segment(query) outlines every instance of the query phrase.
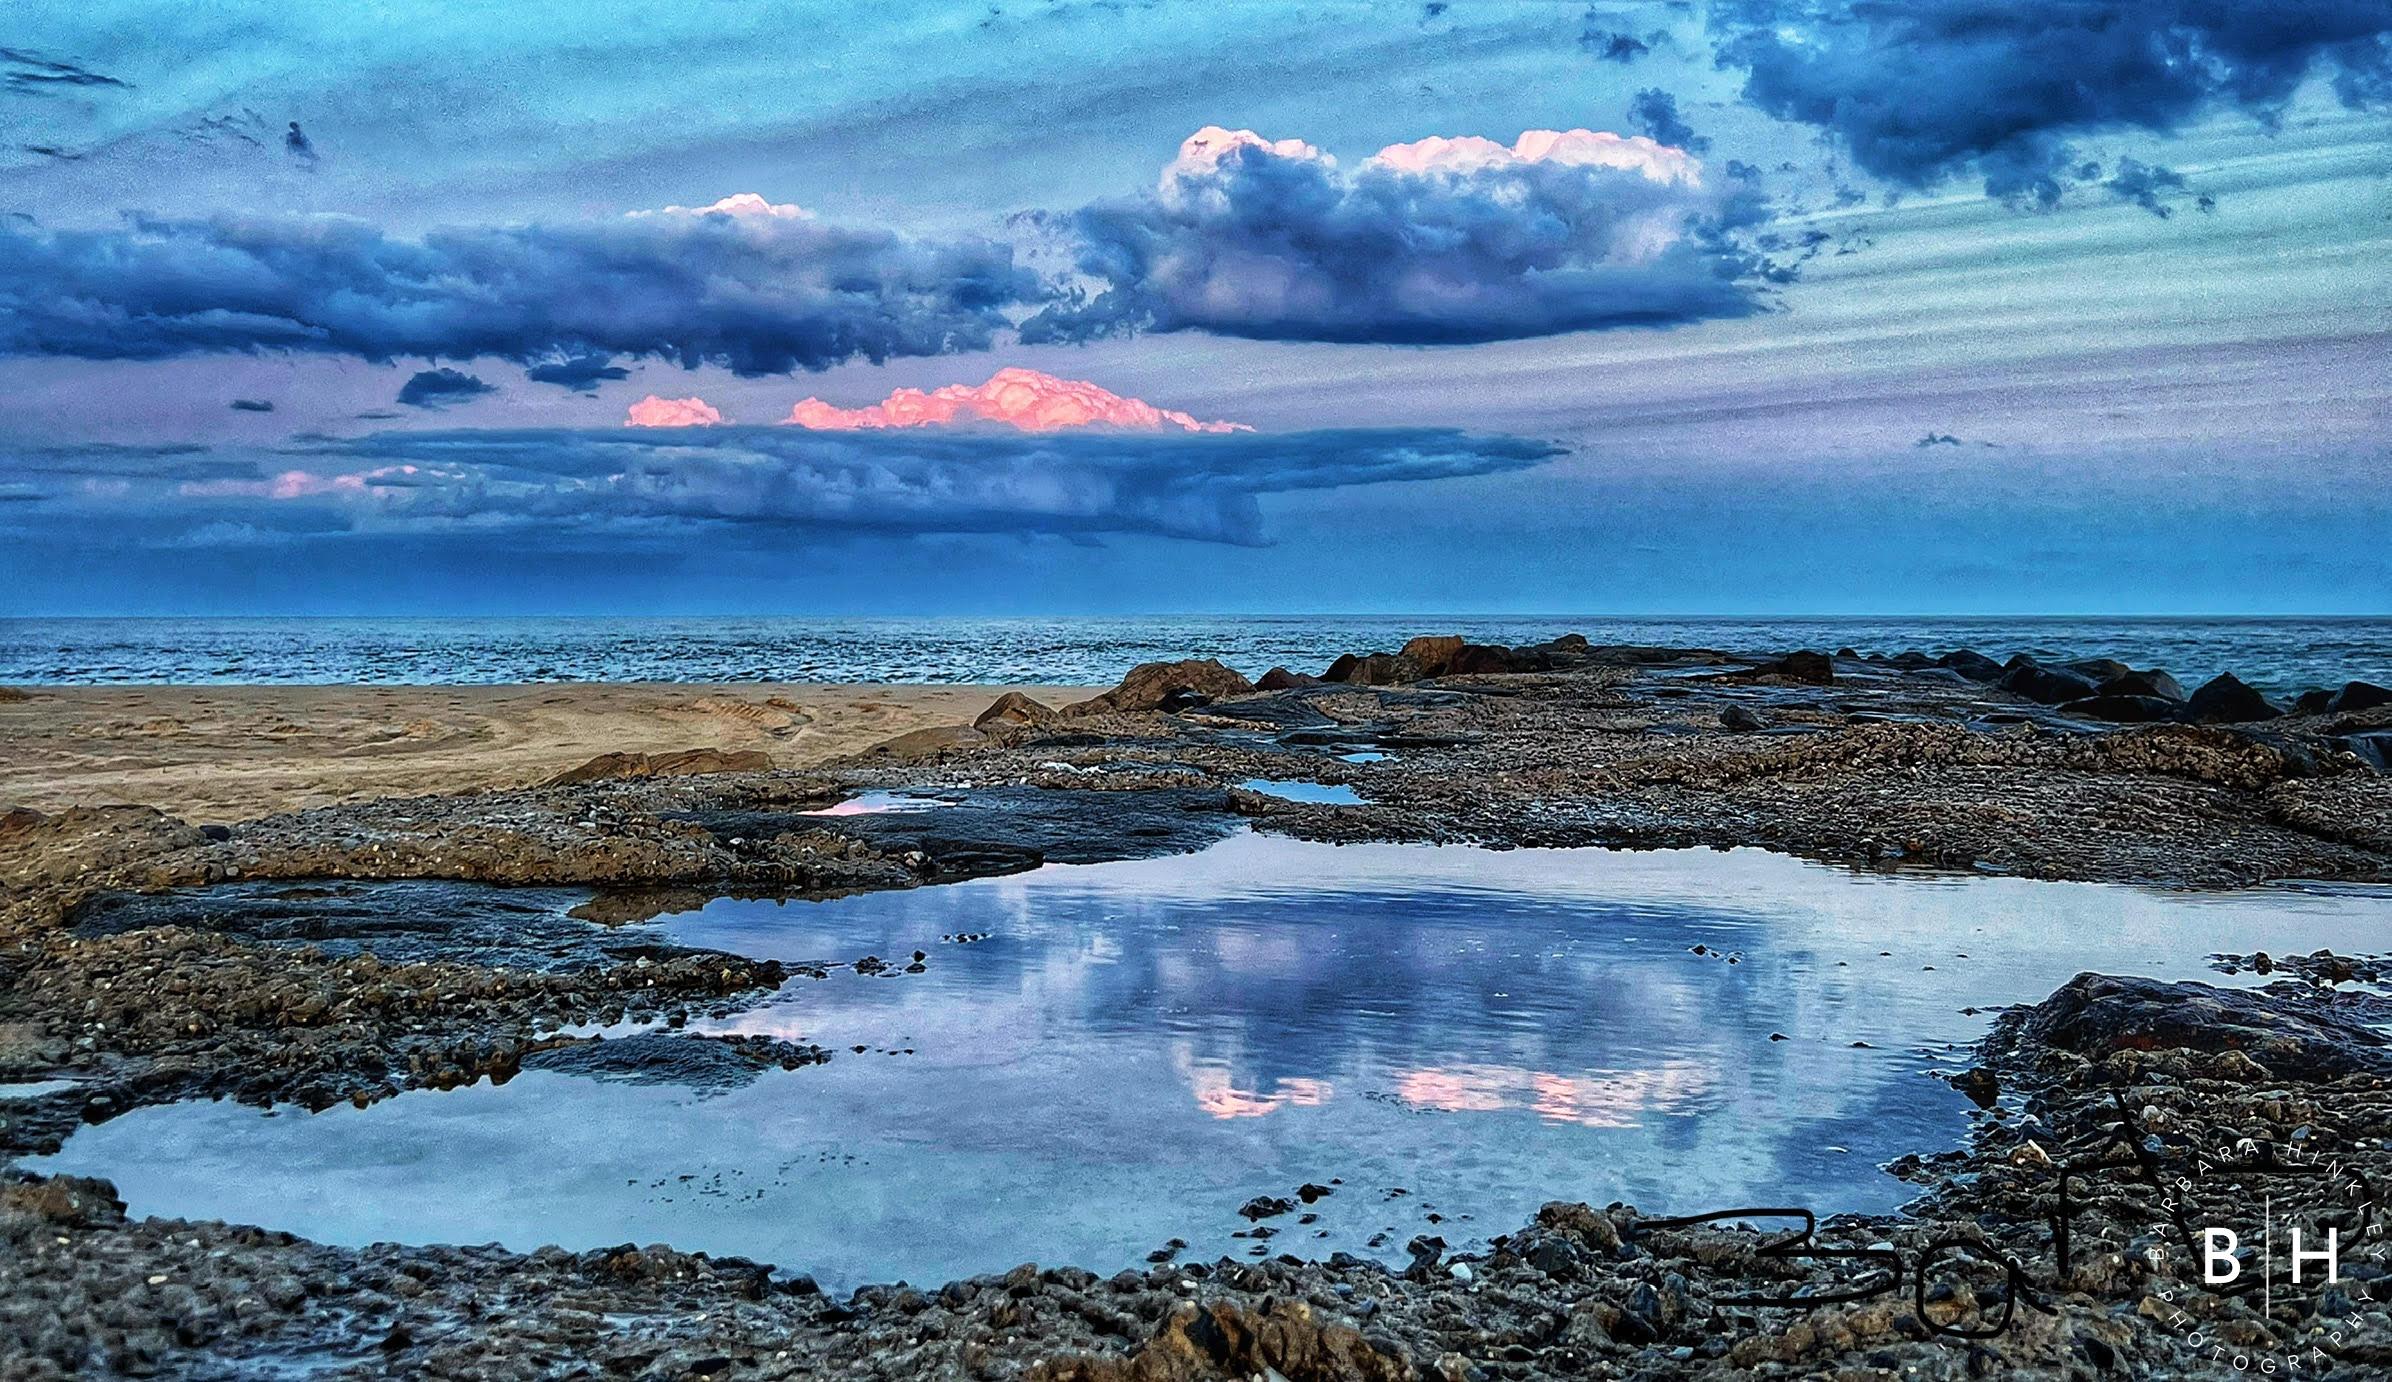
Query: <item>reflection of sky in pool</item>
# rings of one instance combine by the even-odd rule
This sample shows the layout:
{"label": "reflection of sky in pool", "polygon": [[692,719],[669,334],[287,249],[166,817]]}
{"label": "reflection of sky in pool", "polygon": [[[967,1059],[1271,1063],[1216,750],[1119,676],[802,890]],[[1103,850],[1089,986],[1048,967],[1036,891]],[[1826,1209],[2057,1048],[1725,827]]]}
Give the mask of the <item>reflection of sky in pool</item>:
{"label": "reflection of sky in pool", "polygon": [[1339,805],[1360,804],[1362,799],[1352,786],[1323,784],[1299,780],[1258,779],[1240,781],[1239,787],[1259,794],[1296,802]]}
{"label": "reflection of sky in pool", "polygon": [[953,801],[919,794],[887,791],[869,791],[843,800],[826,807],[799,813],[805,815],[835,817],[896,813],[935,809],[954,805]]}
{"label": "reflection of sky in pool", "polygon": [[1632,853],[1326,845],[1241,835],[1203,853],[804,904],[727,900],[655,924],[671,940],[794,959],[929,956],[925,974],[794,981],[776,1004],[710,1026],[821,1042],[837,1059],[717,1095],[529,1072],[502,1088],[412,1093],[367,1109],[269,1116],[225,1103],[146,1110],[81,1131],[44,1168],[111,1176],[137,1212],[232,1218],[337,1241],[665,1242],[773,1261],[837,1288],[903,1277],[923,1284],[1034,1260],[1114,1271],[1176,1235],[1199,1257],[1247,1251],[1234,1209],[1251,1196],[1342,1178],[1311,1226],[1275,1219],[1271,1251],[1401,1254],[1418,1231],[1460,1243],[1519,1226],[1544,1199],[1629,1200],[1657,1213],[1797,1202],[1825,1211],[1891,1209],[1908,1195],[1877,1163],[1955,1142],[1969,1106],[1935,1077],[1991,1020],[1961,1010],[2041,997],[2084,968],[2202,978],[2210,951],[2380,950],[2392,893],[2263,891],[2210,897],[2024,880],[1868,878],[1752,851]]}

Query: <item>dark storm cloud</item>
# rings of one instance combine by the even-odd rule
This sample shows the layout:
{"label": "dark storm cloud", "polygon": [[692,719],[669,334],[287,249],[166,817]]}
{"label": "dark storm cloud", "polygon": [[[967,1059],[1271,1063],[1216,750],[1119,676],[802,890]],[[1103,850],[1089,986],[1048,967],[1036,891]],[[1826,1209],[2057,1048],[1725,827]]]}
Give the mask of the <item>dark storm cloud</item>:
{"label": "dark storm cloud", "polygon": [[423,408],[437,407],[495,391],[494,387],[478,377],[448,367],[439,367],[417,373],[409,378],[398,393],[396,401],[402,405]]}
{"label": "dark storm cloud", "polygon": [[0,354],[148,360],[221,352],[299,351],[368,359],[500,357],[530,366],[560,356],[611,354],[724,366],[747,376],[986,348],[1007,306],[1037,298],[1038,284],[1003,245],[980,242],[937,244],[807,220],[664,214],[558,225],[451,227],[406,240],[348,218],[226,215],[198,221],[135,217],[117,229],[60,230],[0,222]]}
{"label": "dark storm cloud", "polygon": [[235,411],[258,413],[270,413],[275,411],[275,404],[270,400],[235,399],[230,402],[230,408]]}
{"label": "dark storm cloud", "polygon": [[1415,167],[1422,146],[1397,146],[1349,170],[1315,154],[1246,143],[1198,150],[1211,131],[1190,142],[1156,194],[1091,206],[1061,222],[1077,248],[1077,268],[1095,287],[1026,321],[1024,342],[1074,341],[1138,331],[1196,330],[1255,339],[1426,345],[1518,339],[1586,329],[1668,325],[1753,313],[1772,268],[1735,237],[1763,216],[1761,198],[1740,180],[1702,171],[1678,151],[1606,135],[1585,137],[1608,165],[1567,156],[1517,156],[1497,145]]}
{"label": "dark storm cloud", "polygon": [[1699,153],[1709,150],[1711,140],[1698,134],[1680,117],[1674,95],[1666,90],[1649,88],[1638,92],[1628,107],[1628,116],[1633,127],[1654,140]]}
{"label": "dark storm cloud", "polygon": [[12,470],[50,501],[38,507],[86,522],[112,518],[158,542],[206,541],[205,534],[305,531],[378,535],[475,534],[506,548],[614,534],[652,541],[708,533],[707,541],[771,541],[793,529],[875,533],[1146,534],[1242,545],[1265,543],[1259,495],[1522,470],[1561,453],[1552,443],[1431,428],[1193,437],[828,434],[773,426],[657,430],[460,430],[383,433],[356,439],[311,438],[286,447],[161,456],[130,448],[44,452]]}
{"label": "dark storm cloud", "polygon": [[2102,185],[2112,193],[2164,219],[2172,214],[2172,208],[2162,200],[2162,193],[2185,191],[2186,181],[2182,175],[2167,167],[2146,164],[2127,156],[2120,160],[2115,175]]}
{"label": "dark storm cloud", "polygon": [[1815,125],[1831,134],[1862,168],[1892,182],[1921,189],[1958,176],[1978,177],[1992,196],[2047,205],[2056,201],[2079,160],[2069,141],[2085,135],[2126,130],[2167,132],[2204,113],[2231,108],[2272,122],[2311,72],[2331,72],[2336,95],[2349,106],[2380,104],[2392,91],[2392,6],[2378,0],[1938,0],[1743,0],[1714,20],[1733,31],[1720,45],[1720,63],[1746,69],[1745,98],[1774,117]]}
{"label": "dark storm cloud", "polygon": [[535,382],[554,384],[579,392],[594,392],[600,382],[626,379],[630,373],[626,368],[612,364],[611,357],[604,355],[583,355],[534,365],[526,370],[527,378]]}

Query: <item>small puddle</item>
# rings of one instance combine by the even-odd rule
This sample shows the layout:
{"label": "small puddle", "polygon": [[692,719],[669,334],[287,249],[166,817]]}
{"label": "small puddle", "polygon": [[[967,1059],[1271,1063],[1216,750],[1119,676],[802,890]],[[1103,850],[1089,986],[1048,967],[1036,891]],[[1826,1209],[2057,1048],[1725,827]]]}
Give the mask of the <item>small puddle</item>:
{"label": "small puddle", "polygon": [[1379,751],[1359,751],[1338,755],[1343,761],[1360,764],[1380,762],[1392,758],[1391,754]]}
{"label": "small puddle", "polygon": [[[272,1117],[229,1102],[148,1108],[80,1131],[35,1170],[108,1176],[138,1214],[232,1219],[348,1245],[393,1240],[587,1248],[634,1240],[750,1257],[816,1276],[830,1290],[901,1278],[927,1285],[1033,1260],[1113,1273],[1177,1236],[1190,1259],[1343,1250],[1400,1264],[1412,1235],[1435,1232],[1459,1247],[1520,1226],[1548,1199],[1627,1200],[1658,1214],[1780,1203],[1828,1212],[1893,1210],[1916,1192],[1877,1168],[1899,1154],[1955,1146],[1972,1107],[1936,1075],[1960,1067],[2002,1003],[2038,1000],[2083,969],[2242,984],[2207,968],[2212,952],[2369,951],[2392,926],[2392,889],[2266,890],[2204,895],[2015,879],[1865,876],[1754,851],[1605,851],[1322,844],[1244,833],[1197,853],[810,902],[730,900],[608,933],[798,961],[880,956],[897,970],[794,980],[771,1004],[691,1030],[763,1034],[830,1047],[831,1062],[711,1090],[530,1070],[508,1083]],[[1244,1201],[1334,1181],[1334,1195],[1267,1222],[1272,1239],[1233,1238]]]}
{"label": "small puddle", "polygon": [[810,816],[841,817],[901,813],[950,807],[956,804],[954,800],[941,797],[894,791],[870,791],[823,808],[797,813]]}
{"label": "small puddle", "polygon": [[1288,801],[1313,804],[1357,805],[1363,802],[1356,789],[1347,785],[1332,785],[1299,780],[1258,779],[1245,780],[1237,784],[1243,790]]}

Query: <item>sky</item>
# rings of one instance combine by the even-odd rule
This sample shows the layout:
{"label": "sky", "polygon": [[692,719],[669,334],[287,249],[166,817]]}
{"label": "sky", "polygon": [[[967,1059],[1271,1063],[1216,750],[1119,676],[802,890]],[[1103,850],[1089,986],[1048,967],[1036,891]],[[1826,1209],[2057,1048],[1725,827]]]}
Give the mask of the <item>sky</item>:
{"label": "sky", "polygon": [[1024,3],[777,7],[696,2],[344,7],[91,1],[13,16],[0,42],[0,615],[491,613],[2384,613],[2392,607],[2392,0],[1717,0],[1713,3]]}

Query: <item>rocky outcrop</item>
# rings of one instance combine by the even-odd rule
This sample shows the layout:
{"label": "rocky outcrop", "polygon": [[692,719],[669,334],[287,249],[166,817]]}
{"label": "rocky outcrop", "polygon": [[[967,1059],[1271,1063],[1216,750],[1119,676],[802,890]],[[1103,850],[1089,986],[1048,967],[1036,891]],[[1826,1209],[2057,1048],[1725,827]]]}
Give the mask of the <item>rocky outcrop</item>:
{"label": "rocky outcrop", "polygon": [[2326,702],[2324,709],[2329,713],[2343,714],[2392,704],[2392,689],[2366,682],[2356,680],[2347,683]]}
{"label": "rocky outcrop", "polygon": [[1218,1297],[1207,1302],[1185,1301],[1172,1310],[1145,1345],[1127,1357],[1082,1356],[1043,1363],[1029,1371],[1033,1382],[1242,1382],[1248,1378],[1275,1377],[1312,1382],[1411,1382],[1420,1374],[1409,1357],[1381,1350],[1351,1326],[1322,1318],[1304,1301],[1271,1297],[1253,1305]]}
{"label": "rocky outcrop", "polygon": [[2092,696],[2098,690],[2098,683],[2090,676],[2060,668],[2048,668],[2022,656],[2013,660],[1997,684],[2002,689],[2029,700],[2048,705],[2058,705]]}
{"label": "rocky outcrop", "polygon": [[2111,723],[2136,724],[2165,722],[2178,718],[2181,710],[2179,702],[2156,696],[2105,692],[2065,703],[2057,707],[2062,714]]}
{"label": "rocky outcrop", "polygon": [[974,727],[984,731],[1003,726],[1021,726],[1038,727],[1053,723],[1063,718],[1060,712],[1020,692],[1008,692],[1001,696],[975,719]]}
{"label": "rocky outcrop", "polygon": [[1113,690],[1063,708],[1062,715],[1072,716],[1191,708],[1219,698],[1250,693],[1257,688],[1241,674],[1214,659],[1188,659],[1179,661],[1146,663],[1133,668]]}
{"label": "rocky outcrop", "polygon": [[2377,1028],[2392,1015],[2392,1001],[2351,993],[2333,994],[2277,986],[2257,991],[2084,973],[2032,1009],[2006,1016],[1989,1042],[1989,1051],[2059,1049],[2097,1062],[2121,1051],[2187,1050],[2204,1052],[2240,1051],[2278,1078],[2329,1079],[2355,1074],[2392,1075],[2392,1044]]}
{"label": "rocky outcrop", "polygon": [[2197,688],[2186,701],[2186,717],[2194,723],[2246,723],[2276,718],[2285,713],[2280,707],[2230,673],[2224,673]]}
{"label": "rocky outcrop", "polygon": [[559,787],[600,781],[736,773],[768,772],[774,767],[769,756],[761,751],[702,748],[662,754],[613,752],[601,755],[538,784],[544,787]]}
{"label": "rocky outcrop", "polygon": [[1824,654],[1806,650],[1789,653],[1780,658],[1755,665],[1746,675],[1755,678],[1774,678],[1814,685],[1833,685],[1836,679],[1831,658]]}
{"label": "rocky outcrop", "polygon": [[1321,678],[1293,671],[1283,666],[1274,666],[1255,683],[1257,690],[1266,692],[1295,689],[1324,684]]}

